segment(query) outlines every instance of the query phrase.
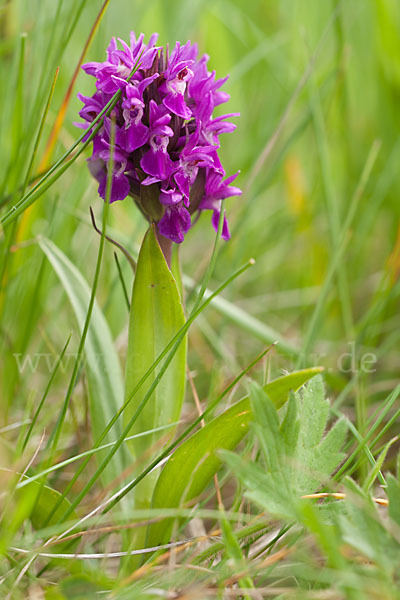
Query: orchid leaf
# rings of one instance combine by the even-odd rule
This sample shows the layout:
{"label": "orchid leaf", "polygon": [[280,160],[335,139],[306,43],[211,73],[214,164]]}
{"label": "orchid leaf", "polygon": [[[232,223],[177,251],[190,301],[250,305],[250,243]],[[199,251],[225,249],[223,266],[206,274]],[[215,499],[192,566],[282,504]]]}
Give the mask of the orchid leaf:
{"label": "orchid leaf", "polygon": [[[67,498],[63,498],[60,503],[61,493],[47,485],[43,485],[38,481],[31,481],[22,489],[16,489],[9,497],[14,499],[9,502],[5,509],[3,516],[2,533],[2,542],[9,540],[12,536],[20,527],[25,519],[30,519],[32,525],[35,530],[41,530],[44,526],[49,527],[57,524],[64,514],[70,508],[71,504]],[[0,468],[0,475],[3,481],[11,478],[18,480],[27,480],[29,477],[16,472],[12,472],[8,469]],[[74,510],[71,514],[71,519],[73,520],[78,518]]]}
{"label": "orchid leaf", "polygon": [[[250,423],[253,418],[249,396],[245,397],[194,434],[179,447],[170,458],[161,473],[154,490],[152,504],[153,508],[176,508],[184,505],[194,500],[202,493],[222,464],[218,451],[223,449],[233,450],[248,432]],[[269,397],[277,408],[281,407],[287,400],[291,390],[296,390],[312,377],[321,372],[322,368],[316,367],[295,372],[277,379],[267,384],[264,388]],[[149,526],[147,543],[151,546],[167,542],[170,536],[173,523],[173,519],[165,519]]]}
{"label": "orchid leaf", "polygon": [[[138,259],[132,294],[130,315],[125,387],[125,399],[129,398],[136,386],[171,340],[185,323],[185,318],[178,288],[174,277],[167,264],[155,235],[154,227],[150,227],[144,239]],[[152,394],[141,410],[129,434],[132,435],[175,423],[179,420],[185,391],[186,339],[181,344],[166,371]],[[173,426],[168,432],[157,432],[145,437],[140,437],[130,441],[129,445],[135,457],[151,457],[151,453],[157,450],[157,445],[167,442],[174,434]],[[146,394],[155,380],[161,367],[155,369],[135,394],[124,412],[124,420],[127,425],[143,402]],[[149,506],[155,474],[150,474],[137,489],[135,497],[136,506]]]}
{"label": "orchid leaf", "polygon": [[[61,493],[47,485],[43,486],[38,481],[34,481],[27,484],[27,489],[32,486],[32,488],[38,496],[31,514],[30,519],[34,528],[38,530],[43,527],[47,520],[47,515],[50,515],[53,510],[53,507],[60,504],[45,526],[48,527],[56,524],[60,521],[67,510],[71,505],[70,501],[65,496],[59,504]],[[70,516],[71,520],[78,519],[77,515],[74,510]]]}

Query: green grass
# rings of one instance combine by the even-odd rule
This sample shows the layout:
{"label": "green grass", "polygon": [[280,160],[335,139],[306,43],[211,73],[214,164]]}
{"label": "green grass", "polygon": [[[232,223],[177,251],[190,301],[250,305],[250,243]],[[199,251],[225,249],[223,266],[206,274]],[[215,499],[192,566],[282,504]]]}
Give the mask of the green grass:
{"label": "green grass", "polygon": [[[305,415],[302,396],[281,410],[273,428],[259,420],[200,496],[195,509],[139,509],[124,489],[162,453],[163,430],[147,434],[161,440],[152,455],[130,459],[118,425],[101,435],[122,402],[120,374],[95,376],[87,349],[92,344],[124,366],[128,340],[129,305],[133,274],[129,260],[104,237],[116,239],[136,259],[147,224],[129,199],[105,208],[85,163],[90,150],[79,141],[77,93],[93,94],[94,82],[82,72],[78,76],[50,157],[44,162],[48,140],[86,42],[103,3],[86,0],[1,0],[0,5],[0,348],[0,487],[1,525],[0,598],[92,599],[97,598],[311,598],[399,599],[400,516],[399,451],[400,237],[399,106],[400,90],[400,9],[396,0],[337,2],[326,0],[133,0],[110,0],[84,60],[102,60],[111,35],[127,39],[130,30],[159,33],[161,44],[196,40],[220,78],[228,72],[229,112],[241,112],[237,130],[222,140],[222,159],[227,173],[242,171],[237,181],[244,195],[225,201],[233,239],[219,243],[205,213],[179,248],[187,316],[201,308],[188,333],[188,371],[194,387],[187,385],[179,436],[198,418],[193,389],[200,400],[206,423],[249,392],[248,377],[260,385],[296,369],[322,365],[328,402]],[[294,444],[298,426],[304,443],[320,427],[327,409],[327,425],[344,418],[348,433],[336,467],[314,462]],[[160,553],[133,559],[126,555],[136,548],[132,531],[145,521],[179,515],[171,538]],[[288,460],[295,455],[299,468],[319,476],[310,491],[345,494],[344,498],[301,500],[304,493],[289,474]],[[54,245],[64,266],[63,278],[54,266]],[[247,367],[276,340],[276,344],[243,376]],[[105,456],[115,457],[100,478],[100,466]],[[101,238],[91,225],[90,206],[102,233]],[[98,420],[94,419],[93,396],[98,397]],[[220,286],[223,291],[209,304],[207,300]],[[59,544],[49,545],[51,536],[60,536]],[[104,333],[93,339],[91,326]],[[26,485],[22,472],[36,481]]]}

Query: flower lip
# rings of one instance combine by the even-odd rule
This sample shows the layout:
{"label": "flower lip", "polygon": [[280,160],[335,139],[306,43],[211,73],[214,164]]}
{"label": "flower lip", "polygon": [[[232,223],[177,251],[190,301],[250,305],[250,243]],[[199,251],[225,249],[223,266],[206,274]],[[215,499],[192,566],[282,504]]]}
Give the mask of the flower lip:
{"label": "flower lip", "polygon": [[139,104],[140,101],[137,101],[137,104],[132,106],[130,109],[123,109],[123,115],[126,123],[124,128],[129,128],[131,123],[134,123],[136,126],[140,122],[143,116],[144,110],[143,112],[144,104],[142,103]]}
{"label": "flower lip", "polygon": [[149,142],[151,147],[155,152],[159,151],[166,152],[169,140],[169,139],[168,135],[163,135],[155,134],[150,137],[150,142]]}

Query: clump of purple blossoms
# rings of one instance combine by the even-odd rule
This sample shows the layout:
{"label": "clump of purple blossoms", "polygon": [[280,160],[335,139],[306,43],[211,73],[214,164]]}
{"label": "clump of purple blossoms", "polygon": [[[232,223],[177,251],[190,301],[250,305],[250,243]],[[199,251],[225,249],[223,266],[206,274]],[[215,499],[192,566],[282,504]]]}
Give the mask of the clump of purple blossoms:
{"label": "clump of purple blossoms", "polygon": [[[198,47],[188,42],[182,47],[178,41],[173,52],[156,46],[157,34],[153,35],[147,45],[143,42],[143,34],[137,39],[132,31],[129,45],[122,40],[120,50],[114,37],[107,48],[107,58],[103,63],[91,62],[82,66],[83,70],[96,78],[96,91],[92,97],[78,96],[84,105],[79,114],[86,122],[78,125],[86,129],[117,91],[122,90],[119,100],[93,140],[93,154],[88,160],[90,171],[99,183],[99,195],[105,199],[107,176],[107,167],[110,155],[111,117],[116,121],[111,190],[111,202],[131,196],[149,221],[157,223],[159,234],[177,243],[181,243],[192,224],[192,214],[212,209],[212,225],[217,228],[220,216],[221,200],[241,193],[240,189],[230,185],[238,173],[227,178],[218,156],[219,134],[233,131],[236,126],[226,120],[239,114],[233,113],[213,118],[213,108],[228,100],[230,95],[219,90],[228,77],[216,80],[215,73],[207,70],[208,55],[198,59]],[[230,236],[225,214],[222,237],[227,240]],[[133,69],[138,63],[138,68],[130,78]]]}

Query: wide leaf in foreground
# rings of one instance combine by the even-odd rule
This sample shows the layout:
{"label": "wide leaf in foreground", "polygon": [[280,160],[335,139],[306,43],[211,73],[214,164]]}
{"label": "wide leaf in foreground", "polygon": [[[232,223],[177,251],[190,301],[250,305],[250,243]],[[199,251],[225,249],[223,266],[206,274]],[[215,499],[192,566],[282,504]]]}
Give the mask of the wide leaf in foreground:
{"label": "wide leaf in foreground", "polygon": [[[185,319],[179,292],[175,279],[168,266],[155,235],[154,227],[150,227],[143,241],[139,254],[133,288],[130,315],[125,387],[125,399],[129,399],[139,383],[171,340],[184,325]],[[150,459],[160,443],[166,443],[174,433],[173,424],[179,420],[185,392],[186,340],[183,340],[169,366],[150,397],[146,400],[146,396],[161,367],[156,368],[134,395],[124,412],[124,421],[126,425],[137,415],[136,419],[129,433],[132,435],[170,425],[168,432],[160,432],[130,440],[129,444],[135,458],[146,460]],[[152,473],[135,490],[135,507],[149,507],[157,473]]]}

